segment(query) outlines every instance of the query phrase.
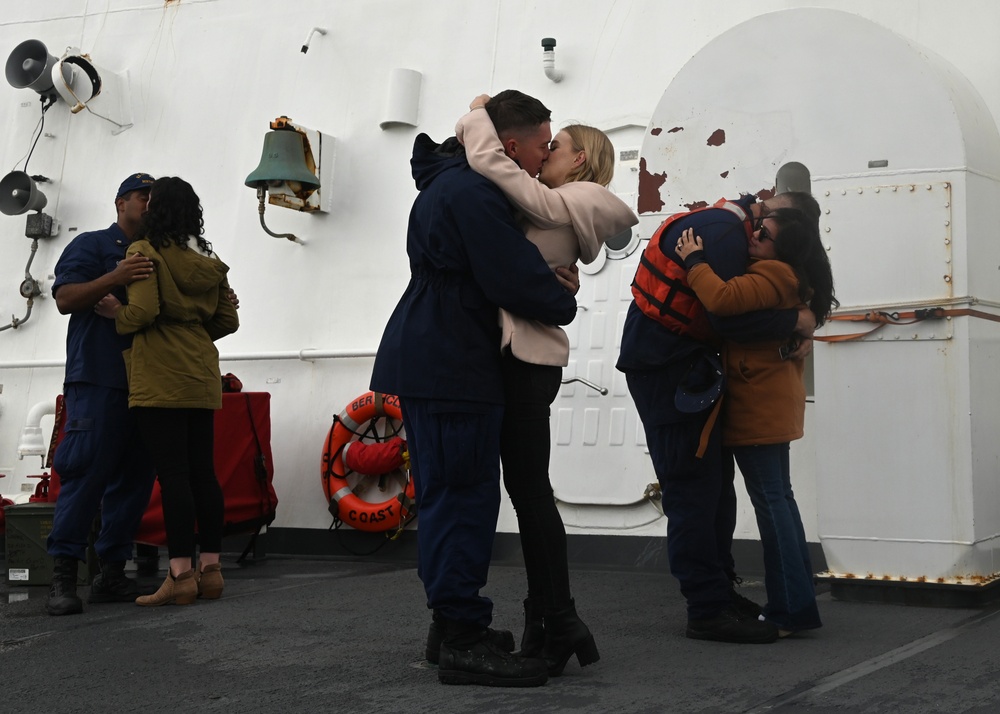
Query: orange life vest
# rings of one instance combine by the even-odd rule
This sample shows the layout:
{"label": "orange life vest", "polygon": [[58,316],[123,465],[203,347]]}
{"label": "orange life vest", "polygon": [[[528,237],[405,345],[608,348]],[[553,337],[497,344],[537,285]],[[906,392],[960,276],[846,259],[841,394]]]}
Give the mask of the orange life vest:
{"label": "orange life vest", "polygon": [[687,271],[681,259],[677,257],[673,246],[669,248],[669,254],[661,248],[660,241],[673,223],[701,211],[720,208],[728,210],[741,219],[749,241],[752,230],[750,216],[737,204],[721,199],[712,206],[672,215],[664,221],[654,233],[642,254],[631,288],[636,303],[645,315],[655,320],[674,332],[701,341],[711,339],[714,334],[707,318],[706,311],[687,281]]}

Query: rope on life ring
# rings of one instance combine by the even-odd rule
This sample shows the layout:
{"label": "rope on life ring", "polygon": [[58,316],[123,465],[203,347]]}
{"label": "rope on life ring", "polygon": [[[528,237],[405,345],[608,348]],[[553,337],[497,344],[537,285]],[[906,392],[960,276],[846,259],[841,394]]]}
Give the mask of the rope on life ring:
{"label": "rope on life ring", "polygon": [[398,397],[369,391],[352,400],[334,420],[326,439],[321,464],[322,483],[331,514],[337,519],[357,530],[380,533],[394,528],[400,529],[416,514],[414,481],[407,474],[405,486],[401,492],[385,501],[377,503],[362,500],[348,483],[347,477],[351,472],[344,463],[344,448],[353,441],[369,439],[379,441],[398,432],[399,427],[393,426],[394,432],[380,435],[376,427],[379,420],[386,417],[401,423],[402,417]]}

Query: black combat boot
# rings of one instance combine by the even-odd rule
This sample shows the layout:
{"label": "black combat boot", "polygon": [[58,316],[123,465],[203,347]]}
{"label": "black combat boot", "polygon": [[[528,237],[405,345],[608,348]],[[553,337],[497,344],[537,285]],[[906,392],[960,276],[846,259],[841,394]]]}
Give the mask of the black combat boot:
{"label": "black combat boot", "polygon": [[525,617],[525,623],[520,646],[519,656],[526,657],[541,657],[545,641],[545,632],[543,616],[543,609],[540,603],[529,598],[523,601]]}
{"label": "black combat boot", "polygon": [[448,622],[444,623],[446,627],[445,638],[440,647],[438,678],[442,684],[476,684],[501,687],[531,687],[544,685],[548,678],[547,667],[545,660],[534,658],[525,658],[503,651],[493,643],[487,628],[469,623]]}
{"label": "black combat boot", "polygon": [[574,600],[571,599],[567,607],[551,612],[547,612],[544,617],[544,626],[545,642],[543,652],[550,676],[559,676],[571,656],[575,654],[581,667],[597,662],[600,657],[593,635],[576,613]]}
{"label": "black combat boot", "polygon": [[88,603],[132,602],[140,595],[136,582],[126,576],[124,571],[125,561],[109,561],[101,560],[101,572],[94,578],[88,599]]}
{"label": "black combat boot", "polygon": [[[439,653],[441,644],[444,639],[446,630],[445,620],[435,612],[428,633],[425,649],[425,659],[431,664],[437,665],[439,661]],[[488,627],[488,635],[493,644],[505,652],[512,652],[515,646],[513,634],[508,630],[495,630]]]}
{"label": "black combat boot", "polygon": [[76,592],[78,562],[76,558],[58,556],[54,557],[53,578],[46,606],[47,612],[53,616],[69,615],[83,613],[82,602]]}

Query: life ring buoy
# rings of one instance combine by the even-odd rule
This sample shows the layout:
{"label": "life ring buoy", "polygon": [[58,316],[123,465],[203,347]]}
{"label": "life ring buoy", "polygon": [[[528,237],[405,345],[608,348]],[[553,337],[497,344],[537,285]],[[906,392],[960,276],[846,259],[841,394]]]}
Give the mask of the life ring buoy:
{"label": "life ring buoy", "polygon": [[369,391],[352,400],[335,419],[327,436],[321,462],[322,485],[332,514],[351,527],[362,531],[379,532],[395,528],[415,513],[415,487],[412,479],[408,478],[404,488],[400,493],[383,502],[377,503],[366,501],[356,495],[347,481],[348,470],[344,463],[344,447],[356,439],[363,439],[376,433],[373,421],[387,416],[401,423],[402,417],[398,397]]}

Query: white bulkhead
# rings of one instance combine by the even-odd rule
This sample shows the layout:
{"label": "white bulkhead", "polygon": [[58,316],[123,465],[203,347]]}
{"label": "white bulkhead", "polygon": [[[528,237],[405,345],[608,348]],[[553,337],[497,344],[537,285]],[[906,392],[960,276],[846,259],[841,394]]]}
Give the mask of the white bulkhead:
{"label": "white bulkhead", "polygon": [[[41,469],[37,455],[18,460],[17,444],[29,412],[51,427],[45,408],[61,390],[66,317],[58,314],[48,289],[57,257],[75,235],[113,223],[113,190],[132,171],[182,176],[193,184],[205,208],[206,236],[230,267],[241,304],[241,331],[220,343],[223,372],[236,372],[248,390],[271,392],[278,515],[273,527],[323,531],[331,524],[320,482],[320,453],[332,416],[367,388],[372,358],[385,322],[406,283],[405,226],[414,191],[408,153],[419,131],[443,141],[474,95],[514,87],[539,97],[554,110],[554,126],[578,120],[608,131],[621,157],[612,189],[639,211],[641,222],[584,272],[566,379],[579,376],[608,393],[571,381],[553,406],[552,480],[569,533],[611,536],[665,536],[665,522],[647,488],[655,479],[623,377],[614,368],[630,284],[644,242],[667,214],[724,196],[774,191],[779,168],[802,164],[824,211],[822,222],[843,313],[969,307],[1000,313],[997,280],[1000,252],[993,215],[1000,172],[998,53],[992,50],[1000,6],[980,0],[949,7],[931,0],[795,2],[530,2],[526,0],[334,3],[300,0],[293,15],[264,0],[101,0],[85,4],[62,0],[7,8],[0,29],[0,52],[38,38],[57,59],[70,47],[107,71],[126,106],[116,123],[59,101],[40,118],[38,95],[29,89],[0,85],[0,166],[34,176],[60,232],[31,249],[23,216],[0,215],[0,474],[0,492],[23,501]],[[793,479],[810,541],[819,541],[834,574],[952,581],[995,573],[993,550],[1000,523],[997,379],[999,323],[962,316],[878,329],[870,338],[816,346],[805,439],[792,446]],[[256,165],[269,122],[282,115],[337,146],[321,212],[306,213],[268,206],[267,226],[302,238],[299,244],[266,236],[259,223],[256,194],[243,181]],[[737,538],[756,539],[752,509],[743,498]],[[28,271],[41,287],[29,306],[18,290]],[[500,532],[517,530],[510,504],[501,511]],[[866,329],[865,323],[834,322],[826,334]],[[559,40],[543,67],[542,37]]]}
{"label": "white bulkhead", "polygon": [[[904,312],[933,307],[995,311],[1000,302],[997,274],[1000,255],[992,213],[1000,178],[1000,136],[982,97],[953,66],[928,50],[858,16],[829,10],[799,9],[759,16],[710,41],[675,77],[659,103],[643,146],[639,206],[671,212],[738,191],[769,195],[782,165],[797,161],[809,170],[812,191],[823,208],[821,231],[832,262],[841,313]],[[952,582],[988,579],[997,569],[995,558],[1000,519],[996,477],[1000,448],[995,438],[1000,418],[993,396],[1000,325],[981,317],[959,316],[883,327],[858,340],[816,344],[814,394],[806,429],[813,453],[794,449],[796,474],[815,473],[818,533],[831,572],[835,575]],[[826,335],[870,330],[875,323],[830,322]],[[775,38],[776,42],[746,42],[747,38]]]}

